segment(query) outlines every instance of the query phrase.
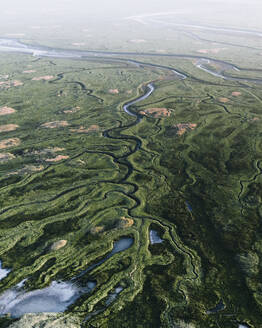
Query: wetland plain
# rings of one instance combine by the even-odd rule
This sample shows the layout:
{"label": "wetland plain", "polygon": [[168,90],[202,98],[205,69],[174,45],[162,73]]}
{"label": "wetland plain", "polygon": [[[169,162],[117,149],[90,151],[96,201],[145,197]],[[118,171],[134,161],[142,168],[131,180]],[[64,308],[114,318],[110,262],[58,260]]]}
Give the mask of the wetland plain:
{"label": "wetland plain", "polygon": [[[113,39],[110,47],[82,34],[74,40],[70,33],[55,43],[55,37],[43,37],[41,28],[25,29],[20,37],[3,33],[0,41],[0,327],[26,327],[179,328],[258,328],[262,327],[262,191],[262,93],[262,39],[262,28],[212,25],[209,21],[195,23],[176,13],[157,13],[130,16],[117,22],[112,28],[123,32]],[[52,35],[52,25],[45,33]],[[91,23],[87,33],[94,29]]]}

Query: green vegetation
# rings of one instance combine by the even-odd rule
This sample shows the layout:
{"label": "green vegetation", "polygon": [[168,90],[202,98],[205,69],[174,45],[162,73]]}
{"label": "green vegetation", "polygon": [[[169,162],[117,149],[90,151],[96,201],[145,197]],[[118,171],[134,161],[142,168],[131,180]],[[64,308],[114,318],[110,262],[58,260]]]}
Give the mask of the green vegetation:
{"label": "green vegetation", "polygon": [[[93,292],[83,294],[70,306],[62,317],[73,318],[84,327],[121,327],[165,328],[174,327],[203,328],[210,327],[237,328],[239,323],[246,323],[255,328],[262,327],[262,262],[261,200],[262,196],[261,85],[247,81],[225,81],[196,68],[192,59],[171,57],[122,56],[122,61],[98,58],[87,60],[36,58],[27,55],[1,54],[0,108],[7,107],[14,109],[14,113],[1,116],[0,129],[9,124],[17,125],[17,129],[0,132],[0,193],[0,258],[4,266],[12,270],[0,283],[1,293],[13,287],[25,278],[25,289],[33,290],[49,286],[52,281],[77,279],[77,284],[83,289],[89,281],[97,281]],[[155,91],[149,98],[132,105],[132,110],[142,115],[139,124],[135,124],[136,119],[122,111],[125,103],[145,93],[146,85],[153,80]],[[135,241],[131,247],[109,258],[89,271],[84,271],[91,265],[99,263],[113,250],[114,242],[129,236]],[[189,78],[182,80],[168,70],[150,66],[139,67],[128,60],[132,58],[141,62],[169,66],[187,74]],[[226,71],[229,76],[259,78],[260,71],[247,70],[238,72]],[[150,244],[150,229],[156,230],[164,241],[160,244]],[[7,316],[1,318],[0,327],[6,327],[16,320]],[[108,298],[118,286],[124,288],[109,305]],[[168,111],[150,113],[149,108],[164,108]],[[66,241],[61,248],[51,248],[58,241]],[[16,140],[12,147],[3,142],[8,139]],[[222,302],[222,309],[212,311]]]}

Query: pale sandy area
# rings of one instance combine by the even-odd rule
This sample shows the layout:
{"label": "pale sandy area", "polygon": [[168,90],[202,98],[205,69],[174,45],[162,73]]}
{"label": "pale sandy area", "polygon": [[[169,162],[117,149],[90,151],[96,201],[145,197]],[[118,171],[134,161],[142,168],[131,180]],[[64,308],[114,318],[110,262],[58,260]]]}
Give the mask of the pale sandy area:
{"label": "pale sandy area", "polygon": [[230,101],[228,98],[222,97],[218,99],[220,101],[218,102],[226,103]]}
{"label": "pale sandy area", "polygon": [[20,174],[21,175],[33,173],[42,171],[44,168],[44,166],[42,165],[37,166],[33,165],[26,165],[26,166],[20,169],[9,173],[8,175],[16,175]]}
{"label": "pale sandy area", "polygon": [[45,159],[46,162],[57,162],[62,160],[67,159],[70,157],[66,155],[57,155],[57,156],[53,158]]}
{"label": "pale sandy area", "polygon": [[68,240],[60,240],[55,242],[54,242],[52,246],[51,245],[51,250],[54,250],[55,251],[60,249],[64,247],[65,245],[66,247],[67,241]]}
{"label": "pale sandy area", "polygon": [[155,117],[156,118],[158,118],[162,116],[162,117],[164,116],[165,117],[169,117],[171,115],[171,111],[166,108],[150,108],[140,112],[140,114],[144,115],[148,115],[149,114]]}
{"label": "pale sandy area", "polygon": [[18,138],[8,138],[10,139],[5,139],[0,141],[0,149],[10,148],[11,147],[18,146],[20,143],[20,139]]}
{"label": "pale sandy area", "polygon": [[13,154],[9,153],[0,153],[0,163],[2,163],[6,162],[15,158],[15,156]]}
{"label": "pale sandy area", "polygon": [[8,89],[13,86],[14,87],[18,87],[23,85],[23,82],[22,82],[18,80],[13,80],[15,81],[2,81],[0,82],[0,86],[3,88]]}
{"label": "pale sandy area", "polygon": [[39,81],[43,80],[46,81],[50,80],[54,78],[55,77],[51,75],[47,75],[45,76],[35,77],[31,79],[34,81]]}
{"label": "pale sandy area", "polygon": [[24,83],[18,80],[14,80],[12,83],[14,87],[20,86],[24,85],[22,84]]}
{"label": "pale sandy area", "polygon": [[34,73],[37,71],[35,70],[26,70],[22,72],[25,74],[29,74]]}
{"label": "pale sandy area", "polygon": [[120,227],[125,228],[127,228],[133,226],[134,222],[134,220],[132,218],[122,217],[121,218],[119,225],[120,223]]}
{"label": "pale sandy area", "polygon": [[241,95],[242,93],[237,91],[233,91],[235,92],[232,92],[232,96],[236,96],[236,97]]}
{"label": "pale sandy area", "polygon": [[94,132],[99,130],[99,126],[97,125],[92,125],[88,128],[84,128],[86,127],[81,126],[77,129],[70,129],[71,132],[84,133]]}
{"label": "pale sandy area", "polygon": [[65,114],[74,113],[80,110],[81,108],[78,106],[75,107],[69,110],[65,110],[63,111]]}
{"label": "pale sandy area", "polygon": [[15,124],[8,124],[6,125],[0,125],[0,132],[7,132],[16,130],[19,126]]}
{"label": "pale sandy area", "polygon": [[109,92],[111,94],[119,94],[119,90],[117,89],[109,89],[108,93]]}
{"label": "pale sandy area", "polygon": [[96,227],[92,227],[90,230],[91,234],[96,234],[100,233],[104,231],[104,226],[94,226]]}
{"label": "pale sandy area", "polygon": [[181,136],[182,135],[188,130],[191,129],[189,130],[194,130],[196,128],[197,124],[193,123],[181,123],[177,124],[173,127],[177,128],[177,135]]}
{"label": "pale sandy area", "polygon": [[68,126],[70,124],[66,121],[55,121],[51,122],[47,122],[42,124],[41,127],[47,128],[51,128],[51,129],[55,128],[64,127]]}
{"label": "pale sandy area", "polygon": [[6,106],[2,107],[0,107],[0,116],[12,114],[16,112],[16,110],[10,107]]}

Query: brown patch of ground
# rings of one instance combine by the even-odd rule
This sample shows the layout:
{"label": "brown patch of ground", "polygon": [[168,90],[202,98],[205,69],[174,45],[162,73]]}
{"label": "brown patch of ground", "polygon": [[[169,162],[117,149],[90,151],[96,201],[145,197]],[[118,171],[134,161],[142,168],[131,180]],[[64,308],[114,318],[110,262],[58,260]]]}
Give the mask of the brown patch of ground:
{"label": "brown patch of ground", "polygon": [[22,86],[23,84],[24,83],[18,80],[14,80],[12,83],[14,87]]}
{"label": "brown patch of ground", "polygon": [[0,86],[3,88],[8,89],[13,86],[14,87],[22,86],[23,84],[24,83],[18,80],[13,80],[15,81],[2,81],[0,82]]}
{"label": "brown patch of ground", "polygon": [[44,166],[43,165],[37,166],[32,165],[28,165],[26,168],[31,171],[34,172],[42,171],[44,168]]}
{"label": "brown patch of ground", "polygon": [[15,124],[8,124],[6,125],[0,125],[0,132],[7,132],[16,130],[19,126]]}
{"label": "brown patch of ground", "polygon": [[87,129],[82,126],[79,127],[81,128],[75,129],[70,129],[71,132],[84,133],[95,132],[99,130],[99,126],[97,125],[92,125],[88,128]]}
{"label": "brown patch of ground", "polygon": [[260,118],[259,117],[255,117],[251,120],[254,121],[260,121]]}
{"label": "brown patch of ground", "polygon": [[63,112],[66,114],[70,113],[74,113],[80,110],[81,109],[78,105],[77,107],[73,108],[70,110],[64,110]]}
{"label": "brown patch of ground", "polygon": [[67,159],[70,157],[66,155],[57,155],[55,158],[45,159],[46,162],[55,162],[60,161],[66,159]]}
{"label": "brown patch of ground", "polygon": [[177,124],[173,127],[177,128],[178,132],[177,130],[177,135],[181,136],[182,135],[188,130],[191,129],[189,130],[194,130],[196,128],[197,124],[193,123],[181,123]]}
{"label": "brown patch of ground", "polygon": [[128,228],[132,226],[133,226],[134,222],[135,221],[131,218],[121,217],[121,219],[119,223],[120,227],[123,228]]}
{"label": "brown patch of ground", "polygon": [[47,122],[42,124],[41,127],[48,128],[52,128],[50,129],[54,128],[65,127],[69,125],[70,124],[66,121],[55,121],[51,122]]}
{"label": "brown patch of ground", "polygon": [[6,89],[10,88],[11,85],[10,82],[6,81],[1,81],[0,84],[1,87]]}
{"label": "brown patch of ground", "polygon": [[171,115],[171,111],[166,108],[150,108],[140,112],[140,114],[145,115],[149,114],[155,116],[153,117],[158,118],[162,116],[167,117],[169,117]]}
{"label": "brown patch of ground", "polygon": [[109,92],[111,94],[119,94],[119,90],[117,89],[109,89],[108,93]]}
{"label": "brown patch of ground", "polygon": [[51,75],[47,75],[45,76],[35,77],[31,80],[35,81],[39,81],[43,80],[46,81],[50,80],[54,78],[55,77]]}
{"label": "brown patch of ground", "polygon": [[100,233],[104,231],[104,226],[94,226],[96,227],[92,227],[90,231],[92,235],[93,234],[97,234]]}
{"label": "brown patch of ground", "polygon": [[228,98],[222,97],[218,99],[220,101],[218,102],[226,103],[230,101]]}
{"label": "brown patch of ground", "polygon": [[13,154],[9,153],[0,153],[0,163],[2,163],[6,162],[15,158],[15,156]]}
{"label": "brown patch of ground", "polygon": [[7,139],[0,141],[0,149],[10,148],[11,147],[18,146],[20,143],[20,139],[18,138],[11,138]]}
{"label": "brown patch of ground", "polygon": [[16,112],[16,110],[10,107],[4,106],[5,107],[1,107],[0,110],[0,116],[7,115],[11,114]]}
{"label": "brown patch of ground", "polygon": [[25,154],[28,156],[29,154],[29,156],[34,155],[47,155],[62,151],[66,150],[65,149],[65,148],[54,147],[52,148],[46,148],[41,150],[37,150],[31,151],[25,150]]}
{"label": "brown patch of ground", "polygon": [[22,72],[25,74],[35,73],[37,71],[35,70],[26,70]]}
{"label": "brown patch of ground", "polygon": [[60,249],[64,247],[65,245],[66,247],[67,241],[68,240],[60,240],[58,241],[53,243],[52,247],[51,245],[51,250],[55,251]]}
{"label": "brown patch of ground", "polygon": [[42,165],[38,166],[32,165],[26,165],[26,166],[16,171],[11,172],[7,175],[16,175],[20,174],[20,175],[33,173],[36,172],[42,171],[44,168],[44,166]]}
{"label": "brown patch of ground", "polygon": [[239,96],[243,93],[237,91],[233,91],[235,92],[232,92],[232,96]]}

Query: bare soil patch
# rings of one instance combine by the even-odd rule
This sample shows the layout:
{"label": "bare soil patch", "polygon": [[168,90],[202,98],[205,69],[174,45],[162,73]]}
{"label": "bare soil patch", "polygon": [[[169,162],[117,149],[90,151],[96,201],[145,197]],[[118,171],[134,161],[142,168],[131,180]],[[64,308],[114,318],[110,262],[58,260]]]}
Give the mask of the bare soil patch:
{"label": "bare soil patch", "polygon": [[64,127],[68,126],[70,124],[66,121],[55,121],[51,122],[47,122],[42,124],[41,127],[47,128],[51,128],[51,129],[55,128]]}
{"label": "bare soil patch", "polygon": [[97,234],[100,233],[104,231],[104,226],[94,226],[96,227],[92,227],[90,231],[92,235],[93,234]]}
{"label": "bare soil patch", "polygon": [[0,110],[0,116],[12,114],[16,112],[16,110],[10,107],[4,106],[5,107],[1,107]]}
{"label": "bare soil patch", "polygon": [[119,94],[119,90],[117,89],[109,89],[108,93],[109,92],[111,94]]}
{"label": "bare soil patch", "polygon": [[194,130],[196,128],[197,124],[193,123],[179,123],[174,126],[177,130],[177,135],[181,136],[182,135],[188,130]]}
{"label": "bare soil patch", "polygon": [[150,108],[140,112],[143,115],[147,115],[149,114],[156,118],[163,117],[169,117],[171,115],[171,111],[166,108]]}
{"label": "bare soil patch", "polygon": [[45,168],[44,167],[43,165],[36,166],[34,165],[26,165],[26,166],[16,171],[11,172],[7,175],[16,175],[20,174],[21,175],[33,173],[41,171]]}
{"label": "bare soil patch", "polygon": [[51,245],[51,250],[54,250],[55,251],[60,249],[64,247],[65,245],[66,247],[67,241],[68,240],[60,240],[58,241],[53,243],[52,247]]}
{"label": "bare soil patch", "polygon": [[99,130],[99,126],[97,125],[91,125],[90,127],[86,129],[85,127],[81,126],[79,127],[81,128],[75,129],[70,129],[71,132],[84,133],[95,132]]}
{"label": "bare soil patch", "polygon": [[0,143],[0,149],[10,148],[11,147],[18,146],[20,143],[20,139],[18,138],[8,138],[10,139],[1,140]]}
{"label": "bare soil patch", "polygon": [[81,108],[78,106],[76,107],[75,107],[70,110],[64,110],[63,112],[66,114],[78,112]]}
{"label": "bare soil patch", "polygon": [[0,163],[2,163],[6,162],[15,158],[15,155],[14,155],[10,153],[0,153]]}
{"label": "bare soil patch", "polygon": [[14,87],[22,86],[23,84],[24,83],[18,80],[14,80],[12,83]]}
{"label": "bare soil patch", "polygon": [[237,91],[233,91],[235,92],[232,92],[232,96],[236,96],[236,97],[241,95],[242,93]]}
{"label": "bare soil patch", "polygon": [[51,75],[47,75],[45,76],[35,77],[31,79],[34,81],[39,81],[43,80],[46,81],[50,80],[54,78],[55,77]]}
{"label": "bare soil patch", "polygon": [[19,126],[15,124],[8,124],[6,125],[0,125],[0,132],[7,132],[16,130]]}
{"label": "bare soil patch", "polygon": [[220,101],[218,102],[225,103],[226,103],[230,101],[230,99],[223,97],[222,97],[218,99]]}
{"label": "bare soil patch", "polygon": [[35,70],[26,70],[22,72],[25,74],[29,74],[34,73],[37,71]]}
{"label": "bare soil patch", "polygon": [[26,155],[48,155],[53,154],[57,152],[64,151],[65,149],[66,148],[54,147],[52,148],[47,148],[40,150],[29,151],[25,151]]}
{"label": "bare soil patch", "polygon": [[133,226],[134,222],[135,221],[131,218],[121,217],[121,219],[119,223],[119,226],[122,228],[127,228]]}
{"label": "bare soil patch", "polygon": [[62,160],[67,159],[70,157],[66,155],[58,155],[54,158],[45,159],[46,162],[57,162]]}

